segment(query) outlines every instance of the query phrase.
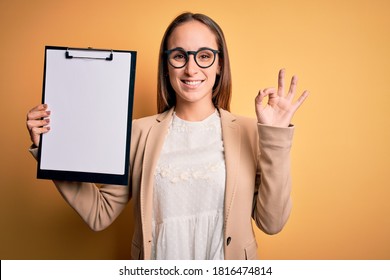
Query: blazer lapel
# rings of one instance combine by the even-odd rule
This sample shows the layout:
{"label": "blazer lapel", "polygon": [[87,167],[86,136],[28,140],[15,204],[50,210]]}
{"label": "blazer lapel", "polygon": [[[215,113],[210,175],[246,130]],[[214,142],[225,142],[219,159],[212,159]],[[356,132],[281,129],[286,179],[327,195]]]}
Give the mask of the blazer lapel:
{"label": "blazer lapel", "polygon": [[231,206],[233,202],[234,196],[237,186],[237,171],[239,168],[240,152],[240,148],[241,142],[239,125],[236,122],[236,117],[230,113],[224,110],[220,109],[222,129],[222,135],[223,139],[225,156],[226,174],[226,183],[224,209],[224,223],[226,229],[226,224],[228,219]]}
{"label": "blazer lapel", "polygon": [[152,239],[152,227],[151,229],[152,222],[153,200],[153,196],[154,174],[160,155],[171,120],[173,112],[173,107],[172,109],[161,114],[157,115],[155,124],[150,129],[145,146],[143,165],[143,169],[140,192],[140,201],[142,225],[144,240],[143,239],[144,247],[144,254],[146,259],[150,259]]}

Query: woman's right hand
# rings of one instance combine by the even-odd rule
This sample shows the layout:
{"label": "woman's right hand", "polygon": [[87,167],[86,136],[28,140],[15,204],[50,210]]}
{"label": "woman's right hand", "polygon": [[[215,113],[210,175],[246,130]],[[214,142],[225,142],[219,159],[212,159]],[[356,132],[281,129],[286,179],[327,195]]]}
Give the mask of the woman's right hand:
{"label": "woman's right hand", "polygon": [[49,125],[50,121],[49,117],[51,112],[46,109],[48,108],[47,104],[41,104],[31,109],[27,114],[27,119],[26,123],[28,131],[29,131],[30,137],[34,145],[38,148],[40,140],[40,135],[46,133],[50,130],[50,126]]}

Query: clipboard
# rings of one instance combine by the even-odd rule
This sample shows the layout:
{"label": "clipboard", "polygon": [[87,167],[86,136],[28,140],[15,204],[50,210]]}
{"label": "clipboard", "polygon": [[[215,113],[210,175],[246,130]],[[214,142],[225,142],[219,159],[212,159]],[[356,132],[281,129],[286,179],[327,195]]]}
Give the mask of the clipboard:
{"label": "clipboard", "polygon": [[38,151],[38,161],[37,178],[42,179],[60,180],[125,185],[129,184],[129,160],[131,136],[133,101],[136,63],[136,51],[73,48],[53,46],[45,46],[45,55],[42,102],[47,104],[51,112],[50,121],[50,133],[42,134]]}

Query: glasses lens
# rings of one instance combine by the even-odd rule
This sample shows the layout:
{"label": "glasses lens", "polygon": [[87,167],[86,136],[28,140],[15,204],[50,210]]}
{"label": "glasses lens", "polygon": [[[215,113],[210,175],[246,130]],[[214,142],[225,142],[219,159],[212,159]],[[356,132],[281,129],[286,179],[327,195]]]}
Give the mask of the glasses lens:
{"label": "glasses lens", "polygon": [[200,67],[206,68],[211,66],[213,63],[215,59],[215,54],[211,50],[205,49],[203,50],[199,50],[196,55],[196,61]]}
{"label": "glasses lens", "polygon": [[168,58],[171,65],[178,68],[182,67],[186,64],[187,60],[187,53],[183,50],[174,50],[169,54],[169,58]]}

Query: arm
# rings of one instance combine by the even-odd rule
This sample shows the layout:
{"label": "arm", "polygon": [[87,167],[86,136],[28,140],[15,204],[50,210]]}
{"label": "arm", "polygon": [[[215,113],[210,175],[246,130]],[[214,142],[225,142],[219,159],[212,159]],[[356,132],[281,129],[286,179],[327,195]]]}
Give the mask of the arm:
{"label": "arm", "polygon": [[[257,190],[254,197],[254,202],[253,217],[258,227],[267,233],[274,234],[280,232],[287,221],[290,214],[292,205],[290,196],[291,190],[290,161],[290,150],[292,142],[293,132],[293,126],[290,125],[293,115],[303,103],[309,94],[305,90],[295,103],[293,103],[297,84],[297,77],[293,75],[288,93],[284,96],[284,83],[285,69],[279,70],[278,81],[278,89],[272,88],[261,90],[255,100],[256,113],[258,122],[259,138],[259,150],[256,183]],[[264,106],[262,105],[263,99],[268,96],[268,100]]]}
{"label": "arm", "polygon": [[128,186],[104,185],[99,188],[95,184],[78,182],[54,181],[55,185],[62,196],[68,203],[82,218],[92,230],[98,231],[106,228],[115,220],[125,207],[129,199],[129,190]]}
{"label": "arm", "polygon": [[254,197],[254,207],[252,215],[258,227],[267,234],[275,234],[280,232],[286,223],[290,214],[292,205],[290,196],[291,190],[290,163],[290,158],[289,154],[293,135],[293,127],[285,128],[273,127],[262,125],[258,125],[259,135],[259,145],[260,153],[258,156],[258,164],[256,182],[257,190]]}

